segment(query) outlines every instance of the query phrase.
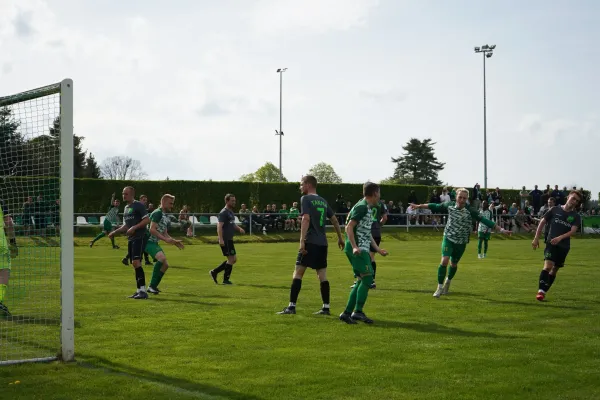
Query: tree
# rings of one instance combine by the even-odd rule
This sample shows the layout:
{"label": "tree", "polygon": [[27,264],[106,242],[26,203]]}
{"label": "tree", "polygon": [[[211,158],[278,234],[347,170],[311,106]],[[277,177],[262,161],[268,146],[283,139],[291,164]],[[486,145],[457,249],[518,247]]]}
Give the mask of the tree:
{"label": "tree", "polygon": [[101,174],[103,178],[115,180],[143,180],[147,175],[142,169],[140,161],[126,156],[114,156],[106,159],[102,164],[100,168]]}
{"label": "tree", "polygon": [[312,167],[309,171],[308,174],[316,177],[318,183],[328,183],[337,184],[342,183],[341,177],[336,173],[334,169],[331,165],[324,162],[320,162]]}
{"label": "tree", "polygon": [[242,175],[239,179],[240,181],[251,182],[262,182],[269,183],[288,182],[286,178],[281,179],[280,177],[279,170],[272,162],[267,162],[253,173]]}
{"label": "tree", "polygon": [[432,139],[420,140],[412,137],[406,145],[402,147],[405,152],[403,155],[397,158],[392,158],[392,162],[396,164],[395,170],[391,179],[394,183],[436,186],[442,183],[438,178],[438,172],[444,169],[445,164],[438,161],[434,154],[433,144]]}
{"label": "tree", "polygon": [[19,132],[20,122],[14,119],[11,108],[5,107],[0,109],[0,177],[15,175],[21,175],[25,165],[23,150],[24,141],[22,136]]}
{"label": "tree", "polygon": [[101,178],[101,171],[92,153],[89,153],[85,161],[85,169],[84,173],[86,178],[92,178],[97,179]]}
{"label": "tree", "polygon": [[[78,136],[74,134],[73,137],[74,150],[73,154],[74,158],[74,177],[76,178],[87,177],[86,152],[82,147],[82,142],[86,138],[82,136]],[[49,130],[49,134],[53,139],[56,147],[55,148],[58,155],[58,150],[60,147],[60,116],[55,118],[52,125]]]}

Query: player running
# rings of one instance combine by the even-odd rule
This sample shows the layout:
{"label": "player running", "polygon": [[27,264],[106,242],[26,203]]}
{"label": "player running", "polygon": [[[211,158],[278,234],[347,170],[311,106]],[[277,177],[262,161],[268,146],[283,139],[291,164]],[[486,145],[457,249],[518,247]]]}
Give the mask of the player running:
{"label": "player running", "polygon": [[[115,199],[116,193],[113,193],[111,199],[110,203],[110,207],[105,217],[103,224],[103,231],[94,238],[89,244],[90,248],[99,240],[105,236],[106,236],[115,229],[119,223],[118,217],[120,202],[118,199]],[[120,249],[115,243],[114,235],[113,237],[110,237],[113,249]]]}
{"label": "player running", "polygon": [[150,214],[150,234],[145,248],[146,252],[156,260],[154,267],[151,281],[147,291],[154,294],[158,294],[161,292],[158,287],[169,266],[164,252],[159,245],[159,239],[167,243],[172,244],[181,249],[185,248],[182,241],[174,239],[168,234],[168,229],[170,221],[166,213],[172,210],[174,203],[175,197],[169,194],[164,194],[161,199],[160,207]]}
{"label": "player running", "polygon": [[219,243],[222,253],[227,259],[216,268],[208,272],[215,283],[218,284],[217,278],[219,273],[224,270],[223,285],[231,285],[232,283],[230,279],[233,267],[237,260],[237,255],[234,244],[234,234],[236,230],[241,234],[245,234],[245,231],[235,223],[235,217],[234,210],[236,203],[235,195],[228,193],[225,197],[225,206],[219,214],[218,219],[217,231]]}
{"label": "player running", "polygon": [[[478,258],[481,259],[486,258],[487,254],[488,246],[488,242],[491,237],[491,229],[484,224],[480,222],[478,224]],[[480,216],[489,220],[492,220],[492,213],[489,209],[487,201],[483,199],[482,204],[482,211],[480,212]],[[482,243],[483,245],[483,253],[482,250]]]}

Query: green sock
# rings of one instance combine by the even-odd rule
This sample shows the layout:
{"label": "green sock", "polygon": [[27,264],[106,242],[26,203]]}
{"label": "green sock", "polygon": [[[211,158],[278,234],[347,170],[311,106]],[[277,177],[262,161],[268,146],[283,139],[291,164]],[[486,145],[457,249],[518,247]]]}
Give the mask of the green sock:
{"label": "green sock", "polygon": [[150,284],[151,287],[156,288],[157,288],[164,275],[164,274],[161,270],[163,263],[159,261],[157,261],[154,265],[153,272]]}
{"label": "green sock", "polygon": [[114,236],[112,237],[110,237],[111,242],[113,247],[115,247],[115,241]]}
{"label": "green sock", "polygon": [[478,254],[483,254],[481,253],[482,247],[482,245],[483,239],[479,239],[478,242]]}
{"label": "green sock", "polygon": [[0,302],[1,304],[4,300],[7,289],[7,285],[5,284],[0,284]]}
{"label": "green sock", "polygon": [[370,286],[373,282],[373,277],[370,275],[362,277],[360,284],[357,291],[357,295],[356,306],[355,311],[362,312],[365,303],[367,299]]}
{"label": "green sock", "polygon": [[360,281],[357,281],[350,293],[349,297],[345,311],[347,313],[352,313],[356,304],[356,303],[358,288],[360,285]]}
{"label": "green sock", "polygon": [[94,238],[92,242],[93,243],[94,243],[106,235],[104,234],[106,233],[102,232]]}
{"label": "green sock", "polygon": [[447,267],[440,264],[438,268],[438,284],[442,285],[446,276],[447,268]]}
{"label": "green sock", "polygon": [[485,240],[484,243],[484,254],[487,254],[488,248],[488,240]]}
{"label": "green sock", "polygon": [[452,265],[449,269],[448,275],[448,279],[451,280],[455,276],[458,267],[452,267]]}

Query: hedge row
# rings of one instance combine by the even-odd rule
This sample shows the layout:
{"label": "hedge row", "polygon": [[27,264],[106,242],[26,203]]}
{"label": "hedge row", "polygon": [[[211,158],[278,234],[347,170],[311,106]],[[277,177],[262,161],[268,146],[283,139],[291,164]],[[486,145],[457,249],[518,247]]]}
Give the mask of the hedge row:
{"label": "hedge row", "polygon": [[[196,181],[140,181],[136,182],[112,180],[82,179],[75,179],[74,185],[75,201],[75,212],[80,213],[103,212],[107,209],[111,194],[116,193],[118,199],[124,186],[132,185],[136,190],[136,196],[146,194],[152,203],[157,204],[164,193],[176,195],[176,207],[186,204],[190,206],[192,212],[217,212],[223,207],[225,194],[232,193],[236,195],[238,204],[245,203],[251,208],[255,204],[262,210],[265,205],[275,203],[278,207],[285,202],[289,206],[300,198],[299,183],[263,183]],[[18,205],[25,201],[25,197],[41,194],[48,200],[56,198],[59,188],[58,178],[27,178],[15,177],[5,179],[3,187],[0,191],[0,197],[9,198],[9,204]],[[392,200],[396,203],[400,200],[406,208],[410,191],[414,190],[419,202],[428,202],[434,188],[441,194],[441,187],[398,185],[382,185],[381,196],[387,201]],[[362,197],[362,184],[320,184],[317,192],[333,205],[338,195],[353,203]],[[501,190],[504,202],[509,204],[513,202],[520,203],[519,190]],[[590,200],[590,193],[585,191],[586,199]]]}

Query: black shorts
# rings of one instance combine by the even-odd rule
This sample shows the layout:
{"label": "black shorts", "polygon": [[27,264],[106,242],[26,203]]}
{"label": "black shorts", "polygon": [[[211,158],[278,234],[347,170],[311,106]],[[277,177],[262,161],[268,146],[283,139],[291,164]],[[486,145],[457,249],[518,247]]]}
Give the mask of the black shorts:
{"label": "black shorts", "polygon": [[128,241],[128,257],[130,261],[138,260],[142,260],[142,255],[144,251],[146,239],[142,237],[143,238],[135,238]]}
{"label": "black shorts", "polygon": [[233,240],[226,240],[223,246],[220,246],[222,251],[223,256],[227,257],[236,255],[236,251],[235,249]]}
{"label": "black shorts", "polygon": [[[375,235],[373,238],[378,247],[381,242],[381,237],[379,236],[375,237]],[[376,252],[371,243],[370,248],[370,252],[374,253],[375,252]]]}
{"label": "black shorts", "polygon": [[554,262],[555,268],[560,268],[564,266],[565,261],[570,249],[553,245],[547,242],[544,252],[544,259]]}
{"label": "black shorts", "polygon": [[328,246],[322,246],[310,243],[305,243],[305,249],[307,253],[303,255],[300,251],[297,256],[296,265],[299,266],[308,267],[317,270],[327,268],[327,262]]}

